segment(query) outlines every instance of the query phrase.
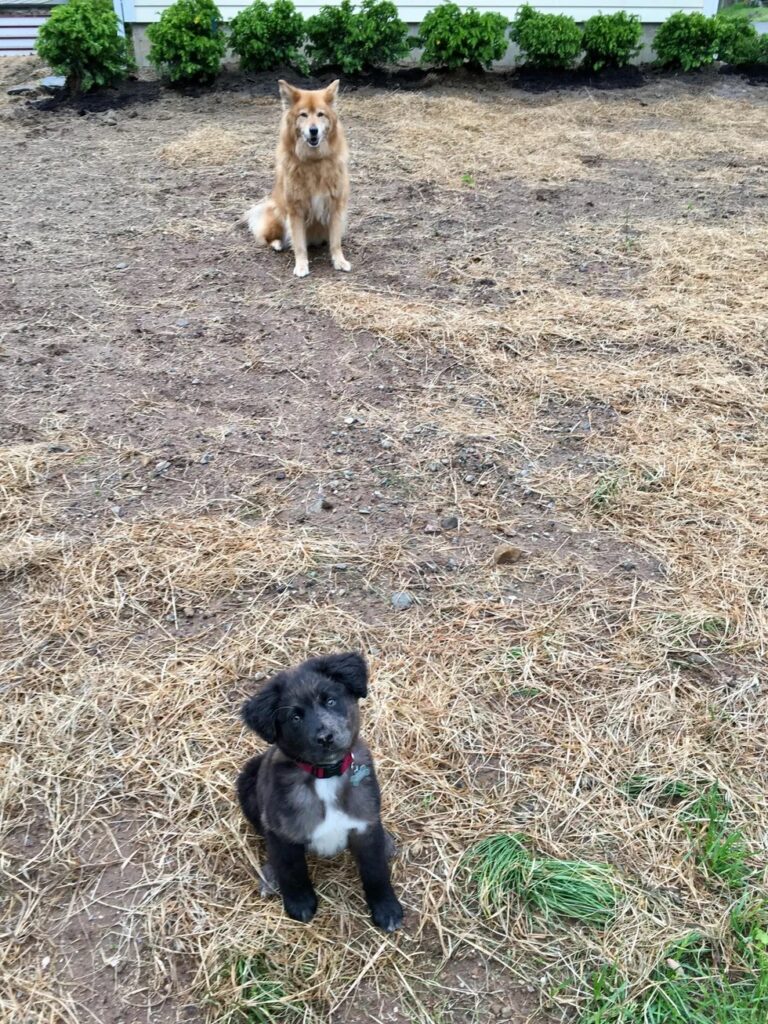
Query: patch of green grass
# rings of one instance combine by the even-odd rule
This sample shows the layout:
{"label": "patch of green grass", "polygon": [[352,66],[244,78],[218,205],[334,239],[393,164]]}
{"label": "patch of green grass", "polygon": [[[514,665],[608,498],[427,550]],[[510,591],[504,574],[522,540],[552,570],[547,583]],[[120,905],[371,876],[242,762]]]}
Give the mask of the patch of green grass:
{"label": "patch of green grass", "polygon": [[621,889],[610,865],[578,860],[569,861],[543,857],[530,853],[526,846],[526,837],[520,833],[497,835],[482,841],[469,852],[473,865],[473,876],[478,886],[481,903],[489,910],[503,903],[512,894],[543,914],[545,920],[556,914],[603,927],[616,915]]}
{"label": "patch of green grass", "polygon": [[619,787],[629,798],[636,799],[642,796],[650,796],[658,803],[668,803],[688,797],[693,793],[691,785],[681,780],[674,779],[668,780],[657,779],[641,774],[636,774],[625,780]]}
{"label": "patch of green grass", "polygon": [[601,476],[598,480],[592,493],[589,500],[591,506],[594,511],[602,512],[607,510],[614,502],[621,489],[624,480],[618,476]]}
{"label": "patch of green grass", "polygon": [[764,945],[756,947],[754,956],[744,971],[731,975],[718,971],[712,947],[702,935],[693,931],[665,950],[637,995],[630,996],[631,984],[616,965],[607,965],[593,977],[590,1004],[579,1024],[764,1024],[768,1019],[768,958]]}
{"label": "patch of green grass", "polygon": [[693,855],[696,863],[707,878],[717,880],[732,890],[743,888],[752,872],[747,862],[751,853],[740,830],[729,828],[728,820],[731,806],[717,783],[712,783],[701,794],[687,809],[685,817],[689,824],[687,830],[694,844]]}
{"label": "patch of green grass", "polygon": [[742,19],[754,21],[764,21],[768,22],[768,7],[762,6],[752,6],[742,2],[738,2],[727,7],[721,8],[718,12],[718,18],[738,19]]}
{"label": "patch of green grass", "polygon": [[235,1006],[231,1008],[224,1019],[230,1024],[292,1024],[303,1019],[305,1007],[289,999],[281,979],[276,976],[263,956],[241,956],[234,961],[234,979],[239,991],[239,998]]}
{"label": "patch of green grass", "polygon": [[464,172],[461,177],[461,182],[465,185],[473,188],[475,184],[475,180],[473,176],[470,172]]}

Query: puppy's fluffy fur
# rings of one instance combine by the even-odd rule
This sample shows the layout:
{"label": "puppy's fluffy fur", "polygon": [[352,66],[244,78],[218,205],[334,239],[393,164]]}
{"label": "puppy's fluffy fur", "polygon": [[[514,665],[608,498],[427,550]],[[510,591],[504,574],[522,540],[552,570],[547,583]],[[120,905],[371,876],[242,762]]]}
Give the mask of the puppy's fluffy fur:
{"label": "puppy's fluffy fur", "polygon": [[269,680],[260,691],[243,705],[242,716],[246,724],[272,745],[245,765],[237,781],[238,796],[244,814],[258,832],[264,835],[268,855],[262,892],[279,889],[288,916],[307,923],[316,913],[317,901],[307,870],[306,851],[329,857],[348,847],[356,859],[367,902],[376,926],[391,932],[400,926],[404,914],[391,885],[388,861],[394,848],[380,821],[380,793],[370,750],[361,739],[358,700],[367,695],[367,664],[358,653],[314,658]]}
{"label": "puppy's fluffy fur", "polygon": [[279,251],[292,243],[295,257],[294,275],[302,278],[309,273],[307,246],[328,242],[334,268],[343,272],[352,269],[342,253],[342,239],[345,227],[349,190],[347,145],[335,105],[339,82],[335,81],[324,89],[311,91],[295,88],[281,79],[278,84],[283,104],[283,113],[276,155],[275,182],[271,195],[246,213],[242,219],[259,242]]}

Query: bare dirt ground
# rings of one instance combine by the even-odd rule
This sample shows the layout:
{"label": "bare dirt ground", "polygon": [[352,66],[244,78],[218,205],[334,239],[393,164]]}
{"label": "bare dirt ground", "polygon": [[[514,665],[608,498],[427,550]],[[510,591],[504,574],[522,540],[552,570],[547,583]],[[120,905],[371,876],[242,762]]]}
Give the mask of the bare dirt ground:
{"label": "bare dirt ground", "polygon": [[[354,89],[341,98],[352,151],[353,207],[346,251],[354,272],[340,277],[319,252],[306,282],[292,279],[290,255],[261,251],[232,224],[269,186],[279,104],[260,84],[185,96],[146,86],[142,99],[96,113],[7,101],[0,106],[2,276],[0,280],[2,671],[3,906],[0,1007],[7,1021],[124,1024],[207,1020],[439,1022],[555,1020],[581,1006],[591,970],[616,958],[639,974],[669,938],[692,926],[717,933],[730,903],[691,863],[675,808],[625,796],[626,778],[719,780],[760,865],[766,858],[766,692],[759,665],[765,642],[768,480],[768,89],[714,74],[617,91],[522,92],[503,83],[425,81],[415,90]],[[238,768],[258,745],[237,723],[238,704],[264,674],[316,652],[351,647],[368,652],[374,681],[363,715],[383,780],[386,822],[400,842],[395,878],[407,909],[406,929],[393,938],[371,929],[348,863],[316,865],[321,910],[310,927],[294,924],[256,894],[260,846],[241,821],[231,789]],[[529,916],[518,906],[484,917],[463,855],[483,835],[523,829],[548,854],[611,861],[630,893],[618,921],[602,932]],[[411,607],[395,610],[392,593],[406,592]],[[510,547],[507,565],[493,562],[500,544]]]}

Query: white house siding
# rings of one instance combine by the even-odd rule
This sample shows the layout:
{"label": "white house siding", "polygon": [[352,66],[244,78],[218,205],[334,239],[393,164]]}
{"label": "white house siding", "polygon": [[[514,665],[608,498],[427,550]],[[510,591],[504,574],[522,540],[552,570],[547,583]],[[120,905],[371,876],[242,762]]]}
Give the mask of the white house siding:
{"label": "white house siding", "polygon": [[0,12],[0,56],[25,56],[34,54],[35,42],[39,28],[47,20],[47,16],[27,16],[20,14]]}
{"label": "white house siding", "polygon": [[[617,0],[610,0],[599,5],[563,5],[552,3],[534,3],[536,9],[544,12],[568,14],[581,23],[594,14],[622,10],[637,14],[645,24],[659,24],[677,11],[691,12],[698,11],[713,15],[717,9],[717,0],[690,0],[680,5],[642,4],[622,3]],[[147,3],[140,0],[122,0],[122,4],[125,20],[138,24],[147,24],[157,20],[162,12],[171,3]],[[440,0],[430,5],[398,4],[400,17],[409,24],[418,25],[424,17]],[[461,8],[473,6],[480,11],[498,11],[513,19],[520,5],[469,3],[460,3]],[[225,21],[229,21],[249,3],[219,3],[219,8]],[[308,4],[294,1],[299,11],[307,17],[320,9],[321,3]]]}

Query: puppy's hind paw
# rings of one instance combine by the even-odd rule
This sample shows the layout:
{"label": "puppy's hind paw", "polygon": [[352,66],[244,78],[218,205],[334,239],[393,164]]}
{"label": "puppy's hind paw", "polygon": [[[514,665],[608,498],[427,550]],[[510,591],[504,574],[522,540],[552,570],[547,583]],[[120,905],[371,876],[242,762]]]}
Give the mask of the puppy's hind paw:
{"label": "puppy's hind paw", "polygon": [[267,862],[261,866],[260,879],[260,896],[267,897],[279,894],[279,885],[276,872],[271,863]]}
{"label": "puppy's hind paw", "polygon": [[283,244],[280,239],[276,239],[269,243],[272,249],[277,252],[281,252],[283,249]]}

